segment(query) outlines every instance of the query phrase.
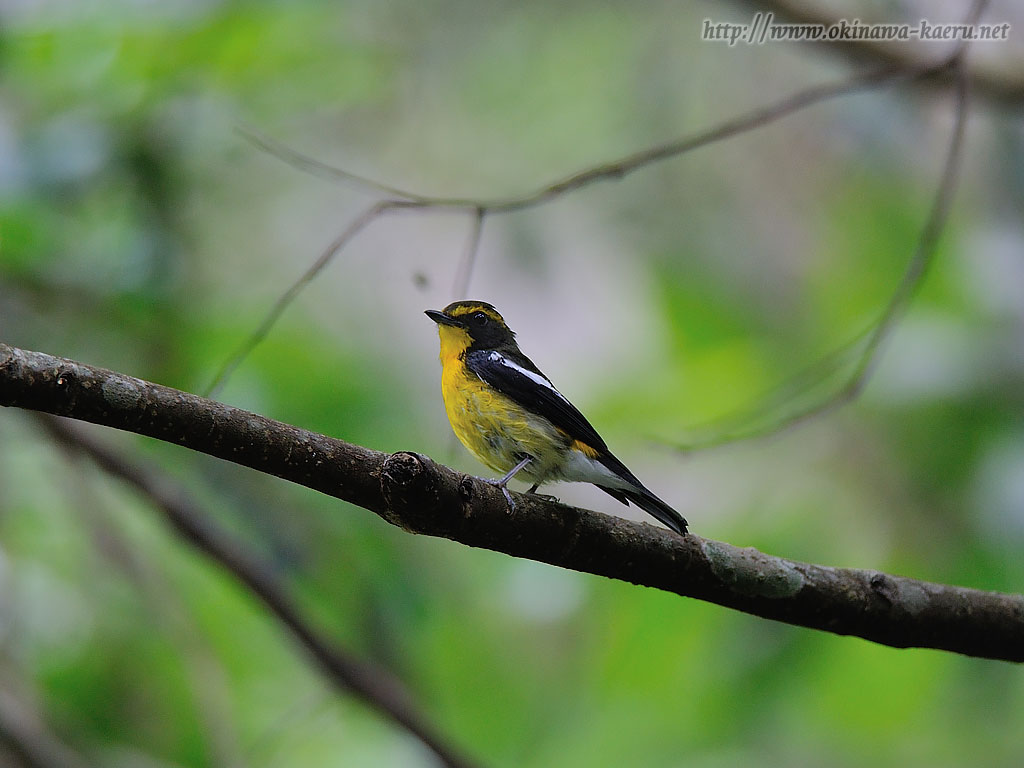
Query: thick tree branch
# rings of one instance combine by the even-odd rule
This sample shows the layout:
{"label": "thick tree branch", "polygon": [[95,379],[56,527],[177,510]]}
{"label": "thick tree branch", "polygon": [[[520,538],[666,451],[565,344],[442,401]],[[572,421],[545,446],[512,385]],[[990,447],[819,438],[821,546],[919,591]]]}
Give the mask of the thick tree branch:
{"label": "thick tree branch", "polygon": [[783,622],[860,637],[896,647],[928,647],[988,658],[1024,662],[1024,597],[929,583],[872,571],[845,569],[795,562],[691,535],[679,536],[659,528],[519,494],[515,513],[510,516],[500,490],[412,453],[384,454],[180,391],[61,358],[0,345],[0,404],[67,416],[161,439],[281,477],[369,509],[389,522],[411,532],[449,538],[465,544],[669,591]]}

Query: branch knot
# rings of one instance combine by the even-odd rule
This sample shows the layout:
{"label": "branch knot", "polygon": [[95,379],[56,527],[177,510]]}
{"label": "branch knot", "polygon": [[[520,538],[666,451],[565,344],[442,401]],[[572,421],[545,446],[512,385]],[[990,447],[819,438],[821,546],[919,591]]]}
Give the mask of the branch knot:
{"label": "branch knot", "polygon": [[380,472],[381,488],[385,503],[382,515],[388,522],[413,533],[427,533],[437,529],[442,506],[439,478],[432,461],[424,455],[404,451],[392,454],[386,458]]}

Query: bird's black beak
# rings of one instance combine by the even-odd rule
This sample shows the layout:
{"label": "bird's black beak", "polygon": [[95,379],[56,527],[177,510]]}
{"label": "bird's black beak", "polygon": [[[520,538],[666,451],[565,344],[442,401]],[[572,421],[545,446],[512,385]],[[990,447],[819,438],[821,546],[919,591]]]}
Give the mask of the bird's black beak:
{"label": "bird's black beak", "polygon": [[425,314],[436,323],[440,325],[449,325],[457,327],[464,328],[465,324],[461,321],[454,318],[441,311],[435,310],[426,310]]}

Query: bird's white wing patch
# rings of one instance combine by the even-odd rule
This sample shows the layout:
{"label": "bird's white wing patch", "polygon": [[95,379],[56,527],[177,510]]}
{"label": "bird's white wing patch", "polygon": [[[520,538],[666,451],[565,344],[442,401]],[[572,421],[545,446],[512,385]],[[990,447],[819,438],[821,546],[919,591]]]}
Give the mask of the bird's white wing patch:
{"label": "bird's white wing patch", "polygon": [[505,357],[496,351],[491,351],[488,357],[492,362],[496,362],[528,378],[538,385],[543,387],[555,395],[564,402],[568,403],[568,401],[553,385],[549,379],[542,375],[526,369]]}

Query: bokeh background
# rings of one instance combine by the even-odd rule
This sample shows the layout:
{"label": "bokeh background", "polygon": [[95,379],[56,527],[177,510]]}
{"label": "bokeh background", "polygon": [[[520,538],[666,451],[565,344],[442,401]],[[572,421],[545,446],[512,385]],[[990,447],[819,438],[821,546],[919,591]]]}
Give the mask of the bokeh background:
{"label": "bokeh background", "polygon": [[[375,195],[307,175],[249,144],[235,129],[249,126],[325,162],[426,194],[494,197],[522,193],[579,169],[700,129],[851,70],[832,50],[810,45],[727,46],[698,39],[702,20],[746,22],[759,5],[698,3],[240,2],[0,2],[0,339],[198,392],[279,297]],[[876,321],[907,264],[934,193],[953,121],[948,92],[905,84],[832,101],[744,135],[530,210],[487,219],[469,293],[500,308],[528,353],[587,414],[622,459],[702,535],[796,559],[1003,591],[1024,591],[1024,136],[1020,105],[973,102],[958,201],[926,283],[887,344],[868,388],[855,403],[770,439],[684,453],[692,427],[762,404],[783,382]],[[274,565],[314,620],[347,648],[393,669],[452,741],[489,766],[1019,766],[1024,758],[1024,669],[934,651],[893,649],[765,621],[675,596],[399,532],[365,511],[226,463],[129,435],[104,433],[109,442],[162,468],[201,500],[210,516]],[[433,766],[422,746],[325,682],[250,595],[175,539],[136,493],[54,447],[23,412],[0,412],[0,718],[28,718],[91,766]],[[451,437],[440,401],[435,327],[421,312],[450,302],[471,223],[464,214],[392,215],[361,234],[312,282],[218,395],[227,402],[379,450],[419,450],[467,472],[484,472]],[[960,20],[965,4],[878,2],[829,5],[846,18]],[[1024,61],[1019,3],[993,2],[984,20],[1014,24],[1010,41],[976,46],[972,56],[1019,75]],[[561,499],[618,515],[631,513],[592,488],[557,487]],[[823,377],[808,393],[783,392],[795,407],[825,396],[837,379]],[[0,765],[22,765],[6,741],[0,721]]]}

